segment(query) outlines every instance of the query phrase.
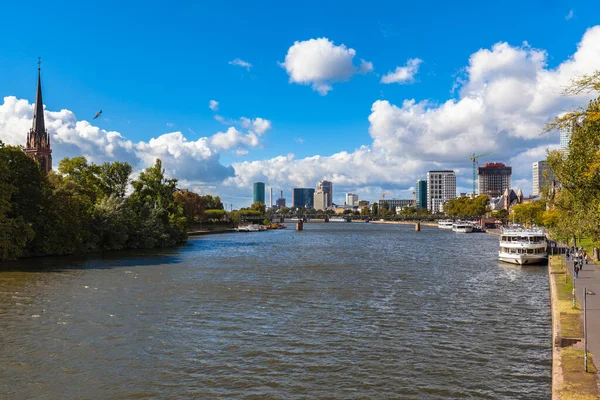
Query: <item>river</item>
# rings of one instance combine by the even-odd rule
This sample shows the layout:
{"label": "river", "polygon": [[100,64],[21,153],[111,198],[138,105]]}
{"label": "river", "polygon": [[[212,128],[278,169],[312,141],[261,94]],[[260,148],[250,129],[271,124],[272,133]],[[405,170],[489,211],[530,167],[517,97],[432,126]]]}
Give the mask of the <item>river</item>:
{"label": "river", "polygon": [[0,265],[0,399],[24,399],[223,398],[232,399],[538,399],[551,397],[551,321],[547,266],[520,267],[497,262],[498,237],[484,234],[457,234],[428,226],[416,233],[413,226],[354,223],[307,223],[302,233],[291,229],[254,233],[233,233],[192,238],[184,247],[158,251],[129,251],[82,257],[38,258]]}

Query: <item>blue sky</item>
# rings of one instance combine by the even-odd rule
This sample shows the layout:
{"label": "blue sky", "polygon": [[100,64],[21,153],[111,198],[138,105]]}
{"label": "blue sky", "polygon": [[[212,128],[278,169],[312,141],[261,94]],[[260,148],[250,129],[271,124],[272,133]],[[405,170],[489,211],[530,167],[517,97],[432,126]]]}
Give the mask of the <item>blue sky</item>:
{"label": "blue sky", "polygon": [[[546,51],[545,70],[553,70],[572,56],[586,31],[600,21],[600,8],[592,1],[463,2],[459,7],[443,1],[423,3],[387,2],[303,2],[284,5],[280,2],[201,2],[107,1],[96,3],[67,1],[13,2],[3,5],[0,21],[6,36],[0,44],[0,100],[8,95],[34,102],[36,57],[41,56],[46,110],[57,112],[66,108],[80,120],[88,120],[103,131],[116,131],[134,143],[145,142],[169,132],[180,131],[191,142],[226,130],[234,120],[262,118],[271,121],[271,128],[243,156],[230,149],[217,151],[221,165],[228,166],[247,161],[269,160],[292,152],[297,160],[317,155],[328,156],[374,144],[369,132],[373,104],[380,99],[402,108],[403,100],[428,101],[434,107],[451,99],[460,100],[460,88],[452,91],[459,78],[463,80],[472,55],[501,41],[518,48],[525,40],[531,48]],[[288,71],[281,65],[294,42],[326,37],[334,46],[344,45],[357,53],[352,62],[358,68],[361,58],[374,64],[373,70],[365,74],[355,73],[345,82],[331,82],[332,90],[323,96],[306,85],[291,83]],[[339,189],[358,191],[375,201],[379,188],[385,186],[397,191],[397,197],[404,197],[427,163],[439,161],[433,156],[419,158],[423,168],[412,171],[417,175],[378,179],[373,186],[364,179],[343,178]],[[251,188],[244,185],[258,174],[226,184],[208,179],[189,179],[190,186],[196,184],[201,191],[215,191],[241,206],[251,195]],[[422,60],[412,81],[382,85],[380,77],[416,58]],[[289,191],[301,181],[267,176],[275,190]],[[527,142],[521,142],[512,155],[508,148],[496,153],[508,158],[527,151]],[[251,69],[229,64],[236,58],[252,64]],[[210,100],[219,101],[218,112],[207,108]],[[103,109],[103,118],[91,121],[97,110]],[[321,176],[335,181],[335,174],[326,171]],[[532,147],[540,146],[540,140],[533,138]],[[225,124],[215,119],[216,114],[224,118]],[[487,150],[482,145],[472,151]],[[455,161],[449,167],[461,168]]]}

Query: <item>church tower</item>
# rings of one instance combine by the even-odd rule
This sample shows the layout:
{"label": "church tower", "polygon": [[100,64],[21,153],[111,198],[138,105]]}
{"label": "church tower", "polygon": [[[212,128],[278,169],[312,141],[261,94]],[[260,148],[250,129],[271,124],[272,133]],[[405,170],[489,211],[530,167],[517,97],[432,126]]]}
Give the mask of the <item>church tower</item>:
{"label": "church tower", "polygon": [[43,101],[42,98],[41,75],[40,61],[38,61],[38,78],[36,100],[34,110],[33,123],[32,127],[28,133],[25,151],[27,155],[39,161],[42,172],[47,174],[52,168],[52,161],[50,141],[50,136],[45,128]]}

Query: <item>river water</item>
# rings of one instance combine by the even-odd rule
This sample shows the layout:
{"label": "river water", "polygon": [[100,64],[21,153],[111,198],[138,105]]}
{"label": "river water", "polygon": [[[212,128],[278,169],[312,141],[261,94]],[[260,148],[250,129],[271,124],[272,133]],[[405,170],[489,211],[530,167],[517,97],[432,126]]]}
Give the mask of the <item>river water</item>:
{"label": "river water", "polygon": [[256,233],[234,233],[193,238],[184,247],[151,252],[123,252],[77,258],[39,258],[0,266],[0,275],[0,398],[15,399],[231,398],[236,399],[534,399],[551,398],[551,324],[547,267],[520,267],[497,262],[498,237],[484,234],[458,234],[429,227],[416,234],[413,226],[354,223],[308,224],[302,233],[291,229]]}

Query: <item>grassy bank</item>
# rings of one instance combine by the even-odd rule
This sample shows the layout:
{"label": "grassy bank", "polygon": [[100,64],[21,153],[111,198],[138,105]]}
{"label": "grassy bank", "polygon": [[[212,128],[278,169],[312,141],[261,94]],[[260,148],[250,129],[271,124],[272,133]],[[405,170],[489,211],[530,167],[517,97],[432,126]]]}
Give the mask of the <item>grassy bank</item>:
{"label": "grassy bank", "polygon": [[572,294],[573,288],[573,280],[567,270],[565,261],[562,256],[550,256],[549,271],[552,296],[552,314],[554,329],[553,336],[554,350],[553,355],[554,359],[553,366],[553,391],[555,399],[566,400],[579,400],[598,399],[599,393],[597,385],[592,355],[588,352],[588,374],[583,370],[584,356],[582,339],[583,335],[582,314],[578,301],[573,308]]}

